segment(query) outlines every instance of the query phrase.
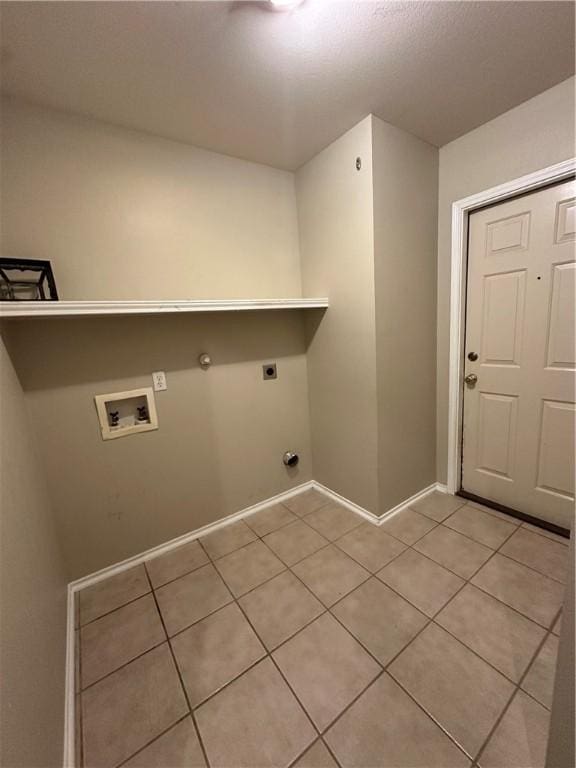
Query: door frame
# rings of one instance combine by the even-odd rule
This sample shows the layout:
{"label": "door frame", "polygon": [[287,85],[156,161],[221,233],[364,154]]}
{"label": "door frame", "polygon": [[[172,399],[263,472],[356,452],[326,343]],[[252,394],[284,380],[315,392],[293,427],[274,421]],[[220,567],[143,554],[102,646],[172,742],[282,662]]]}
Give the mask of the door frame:
{"label": "door frame", "polygon": [[576,172],[576,157],[567,160],[520,177],[456,201],[452,205],[451,250],[449,375],[447,491],[452,494],[457,493],[461,485],[462,423],[463,419],[463,388],[466,294],[468,247],[468,218],[473,211],[488,205],[499,203],[517,196],[573,177]]}

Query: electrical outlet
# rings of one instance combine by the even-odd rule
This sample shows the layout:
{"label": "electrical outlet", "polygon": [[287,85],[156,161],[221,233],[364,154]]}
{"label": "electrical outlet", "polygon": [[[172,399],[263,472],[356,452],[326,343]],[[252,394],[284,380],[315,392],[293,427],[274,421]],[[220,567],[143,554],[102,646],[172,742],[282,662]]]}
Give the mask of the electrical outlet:
{"label": "electrical outlet", "polygon": [[263,379],[267,380],[268,379],[277,379],[277,368],[275,363],[269,363],[262,366],[263,370]]}
{"label": "electrical outlet", "polygon": [[167,389],[167,383],[166,376],[165,372],[162,371],[152,372],[153,385],[154,391],[163,391]]}

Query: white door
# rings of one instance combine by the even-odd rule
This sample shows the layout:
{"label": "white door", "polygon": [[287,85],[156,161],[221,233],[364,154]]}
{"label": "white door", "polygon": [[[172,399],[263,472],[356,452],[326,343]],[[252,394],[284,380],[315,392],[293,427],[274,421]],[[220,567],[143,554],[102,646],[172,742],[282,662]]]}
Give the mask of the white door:
{"label": "white door", "polygon": [[575,376],[576,182],[565,182],[471,214],[469,221],[469,237],[465,360],[465,377],[463,419],[462,489],[568,528],[574,516]]}

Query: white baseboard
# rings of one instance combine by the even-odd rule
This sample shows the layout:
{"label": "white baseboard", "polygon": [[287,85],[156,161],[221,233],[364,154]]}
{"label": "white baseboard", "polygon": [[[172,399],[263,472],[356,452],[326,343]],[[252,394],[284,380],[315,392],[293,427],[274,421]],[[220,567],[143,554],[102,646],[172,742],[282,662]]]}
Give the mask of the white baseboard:
{"label": "white baseboard", "polygon": [[271,505],[288,499],[306,490],[313,488],[357,514],[369,522],[378,526],[403,510],[411,504],[434,491],[447,492],[445,485],[434,483],[389,510],[380,517],[315,481],[308,481],[287,491],[268,498],[258,503],[139,554],[107,567],[72,582],[68,585],[65,688],[64,756],[63,761],[64,768],[74,768],[75,764],[75,595],[78,591],[151,559],[158,557],[180,546],[251,515]]}
{"label": "white baseboard", "polygon": [[268,498],[258,503],[182,535],[169,541],[81,578],[70,583],[69,587],[75,592],[85,588],[116,574],[149,560],[160,556],[180,546],[253,514],[275,503],[281,502],[304,491],[314,487],[314,481],[308,481],[287,491]]}
{"label": "white baseboard", "polygon": [[361,516],[373,524],[378,524],[379,518],[373,513],[358,505],[346,498],[335,492],[318,482],[314,481],[312,485],[316,490],[330,498],[332,500],[339,503],[347,508],[351,511]]}
{"label": "white baseboard", "polygon": [[278,503],[313,487],[313,481],[308,481],[287,491],[268,498],[256,504],[162,544],[74,581],[68,584],[66,646],[64,739],[63,762],[64,768],[74,768],[75,762],[75,595],[78,591],[151,559],[158,557],[182,545],[255,513],[273,504]]}
{"label": "white baseboard", "polygon": [[431,493],[439,489],[437,483],[433,483],[400,503],[381,515],[378,519],[378,524],[381,524],[401,512],[414,503],[422,499]]}
{"label": "white baseboard", "polygon": [[66,649],[65,664],[65,702],[64,725],[63,768],[74,768],[76,754],[75,741],[75,616],[74,593],[69,583],[67,591]]}
{"label": "white baseboard", "polygon": [[397,505],[378,516],[319,483],[314,480],[313,485],[317,490],[361,516],[373,524],[379,526],[385,521],[404,510],[412,504],[428,495],[434,491],[447,493],[447,486],[437,483],[433,483]]}

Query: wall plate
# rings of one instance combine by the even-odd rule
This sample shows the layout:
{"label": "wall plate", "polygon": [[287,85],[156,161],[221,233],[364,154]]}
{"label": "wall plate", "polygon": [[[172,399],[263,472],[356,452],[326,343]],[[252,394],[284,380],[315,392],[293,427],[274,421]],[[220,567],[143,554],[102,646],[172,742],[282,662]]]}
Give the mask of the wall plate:
{"label": "wall plate", "polygon": [[154,391],[163,391],[167,390],[167,380],[166,375],[164,371],[157,371],[152,373],[152,378]]}
{"label": "wall plate", "polygon": [[275,363],[270,363],[262,365],[263,373],[263,380],[273,379],[277,379],[277,368]]}

